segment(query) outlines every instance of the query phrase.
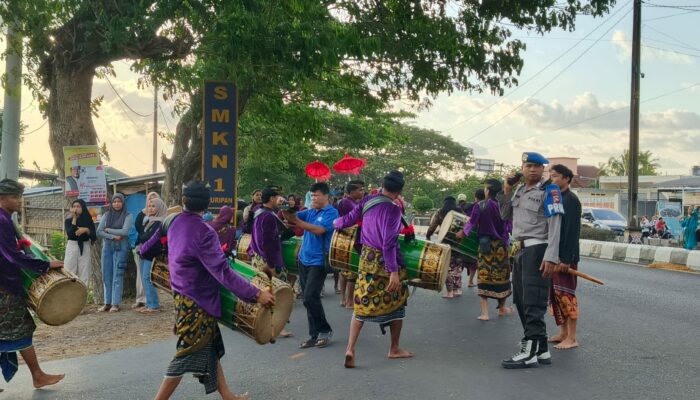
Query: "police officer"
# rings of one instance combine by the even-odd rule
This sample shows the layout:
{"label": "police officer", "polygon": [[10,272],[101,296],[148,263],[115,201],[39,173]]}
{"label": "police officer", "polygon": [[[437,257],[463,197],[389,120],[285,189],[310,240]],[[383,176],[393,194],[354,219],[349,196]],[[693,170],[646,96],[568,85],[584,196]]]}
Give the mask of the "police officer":
{"label": "police officer", "polygon": [[[507,177],[503,191],[497,196],[502,218],[513,220],[513,242],[520,247],[515,256],[513,272],[513,284],[514,300],[524,332],[519,353],[501,363],[504,368],[513,369],[536,367],[540,364],[551,364],[551,356],[548,350],[546,327],[544,319],[547,310],[550,280],[552,273],[557,271],[559,260],[559,235],[562,215],[545,216],[545,202],[547,194],[543,180],[544,166],[549,161],[540,154],[531,151],[522,154],[522,177],[525,183],[517,185],[520,179],[516,176]],[[560,200],[555,196],[555,202]]]}

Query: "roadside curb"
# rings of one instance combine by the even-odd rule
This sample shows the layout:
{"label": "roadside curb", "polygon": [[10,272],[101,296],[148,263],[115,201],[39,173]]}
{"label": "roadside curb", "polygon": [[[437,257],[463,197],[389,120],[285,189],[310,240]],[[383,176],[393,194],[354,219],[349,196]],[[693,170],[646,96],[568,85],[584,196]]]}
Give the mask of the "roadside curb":
{"label": "roadside curb", "polygon": [[682,265],[687,267],[696,272],[700,272],[700,251],[696,250],[688,250],[680,248],[664,247],[659,247],[647,245],[617,243],[596,241],[592,240],[582,239],[580,242],[580,255],[585,257],[647,265],[653,263],[668,263]]}

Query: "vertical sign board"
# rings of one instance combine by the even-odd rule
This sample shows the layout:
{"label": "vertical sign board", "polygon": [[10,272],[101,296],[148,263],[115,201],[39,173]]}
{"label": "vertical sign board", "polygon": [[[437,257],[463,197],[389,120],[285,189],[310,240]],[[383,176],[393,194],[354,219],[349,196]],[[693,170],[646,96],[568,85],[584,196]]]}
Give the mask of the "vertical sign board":
{"label": "vertical sign board", "polygon": [[216,214],[220,208],[226,205],[236,209],[237,205],[237,195],[236,191],[237,175],[237,91],[235,85],[231,82],[224,82],[206,81],[204,85],[203,113],[204,117],[204,129],[202,151],[202,180],[211,186],[211,195],[210,210]]}

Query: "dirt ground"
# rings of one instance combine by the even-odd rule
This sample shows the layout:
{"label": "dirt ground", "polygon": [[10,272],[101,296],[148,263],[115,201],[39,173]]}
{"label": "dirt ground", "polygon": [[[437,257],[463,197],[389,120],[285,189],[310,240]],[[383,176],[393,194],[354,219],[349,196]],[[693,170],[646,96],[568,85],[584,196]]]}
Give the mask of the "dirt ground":
{"label": "dirt ground", "polygon": [[99,305],[87,305],[83,313],[67,324],[55,327],[46,325],[38,320],[34,338],[34,344],[38,357],[42,361],[75,357],[92,354],[97,354],[129,347],[134,347],[173,337],[172,331],[175,317],[172,296],[160,291],[161,312],[153,315],[145,315],[131,310],[132,299],[125,299],[120,312],[116,313],[102,312],[97,312]]}

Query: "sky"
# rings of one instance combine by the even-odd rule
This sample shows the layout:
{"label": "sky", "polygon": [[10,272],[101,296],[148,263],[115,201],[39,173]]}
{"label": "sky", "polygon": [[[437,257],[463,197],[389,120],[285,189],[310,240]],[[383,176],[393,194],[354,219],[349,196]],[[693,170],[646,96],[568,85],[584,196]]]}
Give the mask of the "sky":
{"label": "sky", "polygon": [[[580,165],[596,165],[622,153],[629,145],[632,8],[630,0],[620,0],[610,14],[599,18],[580,16],[573,32],[555,30],[545,35],[515,30],[513,35],[527,44],[519,87],[507,89],[503,98],[486,94],[457,92],[432,99],[432,106],[426,110],[412,109],[418,114],[411,124],[439,131],[472,148],[477,158],[494,159],[497,163],[518,164],[522,151],[538,151],[549,157],[577,157]],[[640,150],[649,150],[657,157],[663,174],[688,174],[692,165],[700,165],[700,67],[700,46],[695,39],[700,37],[700,11],[700,0],[657,0],[644,5],[642,13],[642,66],[640,122]],[[110,165],[131,175],[151,173],[153,118],[153,88],[138,88],[138,75],[130,71],[127,61],[113,63],[117,76],[109,78],[114,90],[105,79],[94,78],[93,97],[105,96],[97,118],[93,118],[100,140],[106,143],[111,156]],[[50,169],[53,163],[48,145],[48,127],[26,87],[22,94],[22,121],[29,132],[21,146],[20,155],[28,168],[35,162],[43,169]],[[172,102],[161,100],[158,112],[159,131],[174,131],[177,121]],[[160,138],[158,152],[170,155],[173,147]],[[666,7],[654,7],[653,3],[669,6],[689,6],[688,10]],[[4,62],[0,62],[0,74],[4,72]],[[141,115],[130,111],[124,103]]]}

